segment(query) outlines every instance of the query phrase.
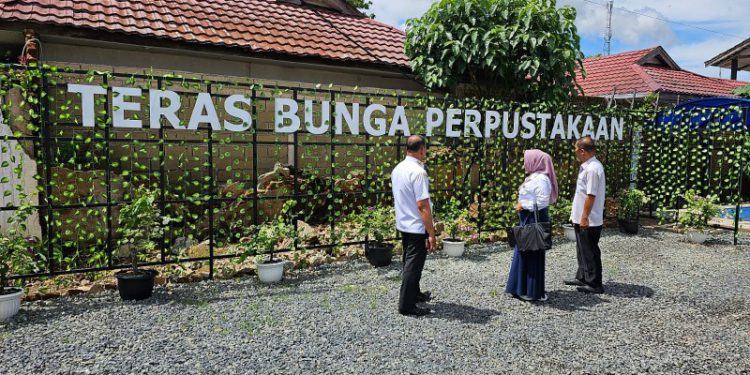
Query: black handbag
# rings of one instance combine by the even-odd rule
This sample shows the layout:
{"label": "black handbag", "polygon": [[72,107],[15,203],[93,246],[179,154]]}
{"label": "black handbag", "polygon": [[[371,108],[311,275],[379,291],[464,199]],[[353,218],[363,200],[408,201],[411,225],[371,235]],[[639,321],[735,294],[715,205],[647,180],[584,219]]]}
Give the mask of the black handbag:
{"label": "black handbag", "polygon": [[511,229],[512,233],[513,241],[517,247],[519,252],[545,251],[551,249],[552,245],[552,228],[550,222],[539,222],[538,211],[537,205],[535,203],[534,208],[535,221],[537,222],[521,226],[516,226]]}

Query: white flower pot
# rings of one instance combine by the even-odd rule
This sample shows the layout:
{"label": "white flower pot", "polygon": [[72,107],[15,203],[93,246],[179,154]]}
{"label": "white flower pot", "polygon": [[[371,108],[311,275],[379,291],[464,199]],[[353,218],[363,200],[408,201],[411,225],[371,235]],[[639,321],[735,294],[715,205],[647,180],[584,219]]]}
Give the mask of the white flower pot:
{"label": "white flower pot", "polygon": [[705,231],[694,229],[688,229],[686,233],[686,238],[687,236],[688,241],[697,244],[702,244],[706,242],[708,238],[708,236],[705,232]]}
{"label": "white flower pot", "polygon": [[20,305],[23,294],[23,289],[11,288],[12,289],[17,290],[15,293],[0,295],[0,321],[4,321],[9,319],[17,314],[20,308]]}
{"label": "white flower pot", "polygon": [[280,260],[273,263],[257,263],[257,270],[260,281],[264,283],[273,283],[281,281],[283,277],[284,268],[285,262]]}
{"label": "white flower pot", "polygon": [[563,224],[564,233],[566,238],[571,241],[576,241],[575,228],[572,226],[574,225],[566,224],[564,226]]}
{"label": "white flower pot", "polygon": [[462,241],[454,239],[444,239],[443,242],[443,249],[446,255],[450,257],[461,257],[465,250],[465,241]]}

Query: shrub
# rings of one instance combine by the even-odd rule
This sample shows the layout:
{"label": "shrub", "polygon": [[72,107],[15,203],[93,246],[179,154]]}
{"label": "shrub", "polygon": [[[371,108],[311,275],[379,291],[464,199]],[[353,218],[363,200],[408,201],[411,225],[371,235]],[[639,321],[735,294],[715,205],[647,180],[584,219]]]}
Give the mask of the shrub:
{"label": "shrub", "polygon": [[251,229],[254,233],[253,238],[249,241],[241,244],[244,251],[242,255],[239,259],[239,262],[244,262],[250,256],[256,256],[256,263],[265,263],[273,261],[273,254],[276,246],[285,240],[292,240],[292,250],[296,250],[294,244],[298,236],[295,230],[294,225],[290,224],[290,212],[296,204],[296,201],[290,200],[285,203],[279,215],[272,222],[263,224],[258,226],[252,226]]}
{"label": "shrub", "polygon": [[557,202],[554,205],[550,206],[550,218],[554,226],[558,228],[565,224],[570,222],[570,218],[572,211],[572,203],[570,200],[563,198],[559,198]]}
{"label": "shrub", "polygon": [[684,197],[686,204],[685,212],[679,212],[678,223],[684,228],[703,230],[708,226],[708,221],[719,214],[719,208],[717,207],[718,197],[710,195],[706,197],[698,196],[693,190],[689,190],[685,193]]}
{"label": "shrub", "polygon": [[460,201],[453,196],[447,203],[443,205],[439,219],[444,223],[446,231],[451,239],[459,239],[459,235],[464,235],[472,229],[463,224],[462,221],[467,221],[469,214],[468,210],[462,206]]}
{"label": "shrub", "polygon": [[617,218],[620,220],[630,220],[635,219],[638,217],[640,209],[642,205],[648,203],[648,199],[643,191],[636,189],[629,189],[621,192],[618,197],[618,201]]}
{"label": "shrub", "polygon": [[395,224],[395,217],[394,208],[390,207],[368,207],[354,216],[353,221],[358,227],[358,233],[361,238],[367,238],[378,243],[384,243],[387,238],[391,237],[394,232]]}
{"label": "shrub", "polygon": [[31,210],[31,206],[23,205],[16,210],[15,214],[8,219],[7,235],[0,235],[0,295],[5,294],[5,289],[8,277],[13,270],[25,267],[32,262],[32,256],[28,241],[24,238],[22,234],[26,229],[26,222]]}
{"label": "shrub", "polygon": [[131,244],[130,257],[132,272],[138,272],[138,259],[141,254],[150,252],[156,248],[156,244],[155,240],[161,237],[165,227],[171,221],[169,217],[161,215],[160,211],[156,204],[157,192],[148,189],[144,187],[139,187],[134,191],[132,201],[121,208],[119,218],[119,230],[122,234],[121,244]]}

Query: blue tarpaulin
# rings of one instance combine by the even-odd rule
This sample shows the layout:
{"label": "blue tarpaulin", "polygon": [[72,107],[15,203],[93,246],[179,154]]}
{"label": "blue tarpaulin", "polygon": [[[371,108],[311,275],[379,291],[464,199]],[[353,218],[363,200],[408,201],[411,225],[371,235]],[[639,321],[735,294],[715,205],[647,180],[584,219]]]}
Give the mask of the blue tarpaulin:
{"label": "blue tarpaulin", "polygon": [[687,125],[690,129],[703,129],[708,127],[712,124],[726,124],[732,129],[738,130],[742,128],[750,131],[750,120],[747,113],[750,108],[750,99],[718,97],[710,98],[698,99],[682,103],[666,111],[660,113],[657,117],[656,125],[659,127],[667,127],[672,126],[679,127],[683,127]]}

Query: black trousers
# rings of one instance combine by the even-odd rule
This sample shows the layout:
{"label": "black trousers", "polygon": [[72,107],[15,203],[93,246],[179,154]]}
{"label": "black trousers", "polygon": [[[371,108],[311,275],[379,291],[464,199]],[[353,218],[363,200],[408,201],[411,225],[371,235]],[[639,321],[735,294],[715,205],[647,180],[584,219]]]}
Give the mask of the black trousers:
{"label": "black trousers", "polygon": [[403,259],[402,282],[400,291],[399,310],[411,310],[416,307],[417,297],[420,292],[420,282],[427,254],[426,244],[427,234],[417,234],[401,232],[403,249]]}
{"label": "black trousers", "polygon": [[598,288],[603,286],[602,277],[602,272],[601,251],[599,247],[599,242],[602,230],[602,226],[594,227],[590,227],[585,230],[581,229],[576,223],[575,227],[577,254],[578,268],[576,278],[577,279],[592,287]]}

